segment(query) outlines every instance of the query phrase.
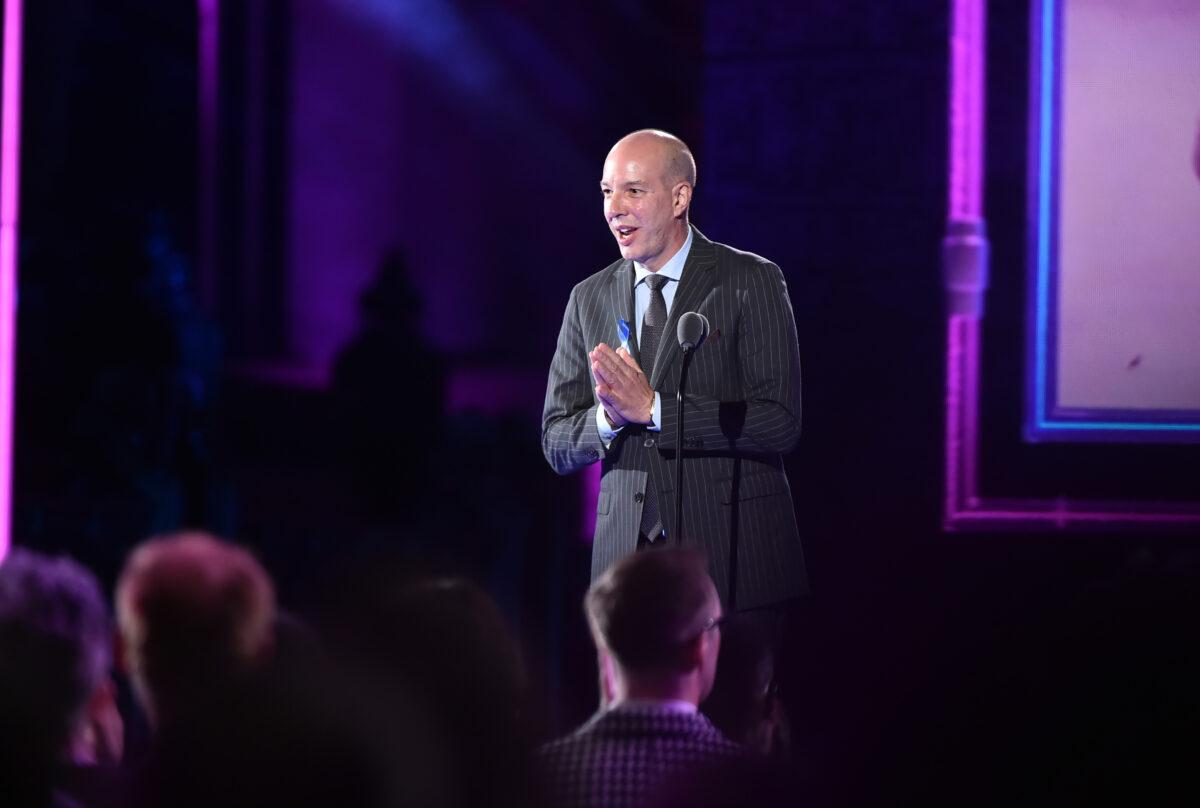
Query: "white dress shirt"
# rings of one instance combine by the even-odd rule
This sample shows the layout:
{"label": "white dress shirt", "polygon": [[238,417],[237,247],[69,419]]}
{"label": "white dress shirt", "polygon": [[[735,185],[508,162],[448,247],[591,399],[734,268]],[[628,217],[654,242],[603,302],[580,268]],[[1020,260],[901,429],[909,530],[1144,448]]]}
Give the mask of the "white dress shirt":
{"label": "white dress shirt", "polygon": [[694,714],[698,712],[697,706],[690,702],[682,700],[632,699],[627,699],[610,704],[610,709],[617,710],[625,709],[645,711],[654,711],[670,713]]}
{"label": "white dress shirt", "polygon": [[[668,282],[661,287],[669,317],[671,308],[693,240],[692,230],[689,225],[684,243],[680,248],[656,274],[668,278]],[[652,272],[639,262],[634,262],[635,276],[635,317],[638,346],[642,345],[642,332],[644,316],[650,304],[651,292],[645,280]],[[607,446],[622,429],[611,427],[604,413],[603,405],[598,405],[596,412],[597,429],[602,440]],[[651,431],[661,431],[661,394],[655,391],[650,423],[646,428]],[[649,357],[641,356],[643,366],[649,361]],[[669,336],[664,333],[659,339],[665,339]]]}

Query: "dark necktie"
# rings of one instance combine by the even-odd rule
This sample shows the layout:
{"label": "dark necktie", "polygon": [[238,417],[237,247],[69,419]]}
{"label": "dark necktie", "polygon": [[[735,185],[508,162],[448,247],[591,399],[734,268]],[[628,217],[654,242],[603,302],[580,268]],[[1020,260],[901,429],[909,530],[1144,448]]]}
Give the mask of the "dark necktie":
{"label": "dark necktie", "polygon": [[[650,302],[644,316],[639,344],[642,369],[648,382],[652,375],[660,341],[667,319],[667,309],[662,289],[669,279],[653,273],[644,278],[650,290]],[[656,488],[648,476],[645,493],[640,528],[641,533],[651,541],[657,541],[662,534],[664,528],[658,505]]]}

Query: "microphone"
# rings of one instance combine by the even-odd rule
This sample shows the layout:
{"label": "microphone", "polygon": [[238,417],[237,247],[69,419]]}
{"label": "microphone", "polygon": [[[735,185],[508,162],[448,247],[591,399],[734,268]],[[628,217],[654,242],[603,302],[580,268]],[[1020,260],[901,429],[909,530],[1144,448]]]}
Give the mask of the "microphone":
{"label": "microphone", "polygon": [[677,327],[677,336],[683,355],[677,392],[676,468],[675,493],[675,542],[678,547],[682,544],[683,512],[683,464],[685,403],[684,394],[688,370],[696,350],[702,345],[709,333],[709,321],[705,316],[697,312],[686,312],[680,316]]}
{"label": "microphone", "polygon": [[680,318],[677,325],[677,336],[680,346],[685,352],[698,349],[708,336],[710,327],[708,319],[703,315],[697,312],[686,312]]}

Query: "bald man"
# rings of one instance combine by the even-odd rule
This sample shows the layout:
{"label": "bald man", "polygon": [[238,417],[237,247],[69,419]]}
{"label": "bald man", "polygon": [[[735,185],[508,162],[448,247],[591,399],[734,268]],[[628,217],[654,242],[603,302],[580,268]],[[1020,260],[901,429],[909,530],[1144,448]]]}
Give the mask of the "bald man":
{"label": "bald man", "polygon": [[[696,184],[696,165],[690,149],[676,136],[657,130],[639,130],[619,140],[607,155],[600,184],[606,222],[622,257],[577,285],[570,296],[550,371],[542,422],[542,450],[553,469],[563,475],[600,461],[602,473],[592,560],[593,581],[617,560],[638,550],[676,544],[703,549],[725,609],[750,610],[782,603],[808,591],[803,558],[782,456],[798,441],[800,426],[800,372],[796,328],[782,272],[767,259],[712,242],[690,224],[688,214]],[[686,390],[683,527],[675,526],[675,453],[679,444],[677,394],[681,355],[675,331],[680,315],[693,310],[707,316],[711,335],[694,357]]]}

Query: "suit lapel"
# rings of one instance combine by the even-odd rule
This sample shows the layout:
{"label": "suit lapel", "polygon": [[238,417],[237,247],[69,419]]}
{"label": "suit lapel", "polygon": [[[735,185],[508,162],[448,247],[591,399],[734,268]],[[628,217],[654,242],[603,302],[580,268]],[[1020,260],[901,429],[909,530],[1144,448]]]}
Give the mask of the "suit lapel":
{"label": "suit lapel", "polygon": [[635,307],[633,286],[634,270],[632,261],[625,261],[613,274],[609,284],[609,299],[611,314],[611,321],[608,327],[618,336],[618,341],[612,344],[614,350],[620,345],[618,320],[623,319],[628,324],[630,332],[628,342],[630,352],[635,358],[639,356],[638,350],[636,324],[634,320]]}
{"label": "suit lapel", "polygon": [[678,321],[682,314],[696,309],[707,296],[715,283],[714,269],[716,262],[716,253],[712,243],[693,227],[693,242],[684,266],[679,288],[674,296],[667,322],[662,335],[650,383],[652,389],[659,390],[662,380],[680,352],[676,335]]}

